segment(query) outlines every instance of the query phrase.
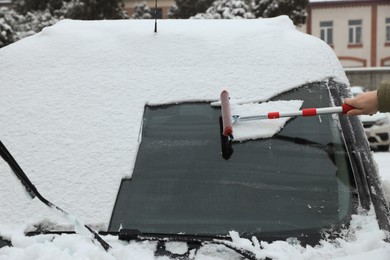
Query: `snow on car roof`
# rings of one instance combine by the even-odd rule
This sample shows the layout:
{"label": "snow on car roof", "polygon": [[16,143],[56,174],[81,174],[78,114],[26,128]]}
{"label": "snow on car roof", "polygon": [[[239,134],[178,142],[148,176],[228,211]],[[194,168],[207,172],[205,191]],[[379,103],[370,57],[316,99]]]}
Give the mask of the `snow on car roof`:
{"label": "snow on car roof", "polygon": [[[275,95],[308,82],[324,80],[331,77],[339,82],[349,84],[345,74],[332,49],[319,39],[299,32],[288,17],[282,16],[277,18],[250,20],[158,20],[158,34],[153,33],[154,20],[84,21],[63,20],[35,35],[0,49],[0,124],[0,137],[41,193],[49,199],[85,221],[103,229],[107,227],[120,183],[122,178],[131,176],[139,144],[139,133],[145,104],[165,104],[189,101],[218,101],[221,90],[228,89],[235,100],[242,101],[266,100]],[[55,216],[41,203],[26,196],[23,188],[5,163],[1,160],[0,169],[2,183],[7,183],[0,191],[2,210],[0,221],[2,225],[29,225],[46,219],[55,223],[66,225],[67,221]]]}

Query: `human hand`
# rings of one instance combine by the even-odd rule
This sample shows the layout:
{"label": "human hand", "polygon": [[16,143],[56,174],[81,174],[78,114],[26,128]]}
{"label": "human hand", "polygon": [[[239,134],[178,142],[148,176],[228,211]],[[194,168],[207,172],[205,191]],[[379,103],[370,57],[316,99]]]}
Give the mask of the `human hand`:
{"label": "human hand", "polygon": [[378,110],[378,103],[377,92],[376,90],[374,91],[364,92],[359,94],[354,98],[346,98],[344,101],[345,103],[354,107],[356,108],[351,110],[345,115],[351,116],[362,115],[370,115],[375,114]]}

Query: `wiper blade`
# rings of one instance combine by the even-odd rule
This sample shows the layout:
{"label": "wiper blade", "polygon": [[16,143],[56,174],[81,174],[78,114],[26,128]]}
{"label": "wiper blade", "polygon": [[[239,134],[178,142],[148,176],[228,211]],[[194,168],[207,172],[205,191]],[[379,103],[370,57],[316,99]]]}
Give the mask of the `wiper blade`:
{"label": "wiper blade", "polygon": [[133,240],[144,240],[165,241],[167,240],[181,242],[200,242],[211,241],[218,238],[223,239],[226,237],[221,237],[204,235],[182,234],[159,233],[144,233],[136,229],[121,229],[118,234],[119,239],[128,241]]}
{"label": "wiper blade", "polygon": [[[0,154],[2,158],[6,161],[14,173],[22,183],[32,198],[36,197],[42,202],[49,207],[57,210],[69,218],[73,219],[74,217],[61,208],[49,201],[40,194],[37,189],[30,180],[4,145],[0,140]],[[100,243],[103,248],[107,251],[111,248],[109,244],[102,239],[94,230],[87,225],[83,224],[84,227],[93,235],[94,239]],[[80,222],[77,219],[75,220]]]}
{"label": "wiper blade", "polygon": [[229,237],[223,237],[202,235],[176,234],[152,233],[142,233],[141,231],[134,229],[121,229],[118,234],[118,238],[121,240],[131,241],[129,240],[143,241],[148,240],[152,241],[167,242],[172,241],[179,242],[196,243],[202,245],[212,244],[223,245],[228,248],[231,249],[242,256],[250,260],[259,260],[254,253],[246,249],[237,246],[233,244]]}

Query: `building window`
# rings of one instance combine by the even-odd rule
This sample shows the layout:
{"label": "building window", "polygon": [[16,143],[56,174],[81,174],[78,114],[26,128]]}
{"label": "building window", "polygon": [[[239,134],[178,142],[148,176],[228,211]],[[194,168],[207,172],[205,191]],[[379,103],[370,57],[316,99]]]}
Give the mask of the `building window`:
{"label": "building window", "polygon": [[320,22],[320,36],[321,40],[325,41],[327,44],[332,45],[333,43],[333,21],[322,21],[324,22]]}
{"label": "building window", "polygon": [[349,20],[348,24],[349,26],[349,44],[362,44],[362,20]]}
{"label": "building window", "polygon": [[386,43],[390,43],[390,18],[386,18]]}

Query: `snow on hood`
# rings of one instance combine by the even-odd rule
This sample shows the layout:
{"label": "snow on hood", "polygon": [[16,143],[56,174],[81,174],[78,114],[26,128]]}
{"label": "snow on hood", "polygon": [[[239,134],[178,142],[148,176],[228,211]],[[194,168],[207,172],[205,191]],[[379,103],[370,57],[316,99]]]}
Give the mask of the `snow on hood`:
{"label": "snow on hood", "polygon": [[[228,89],[232,97],[241,102],[266,100],[275,95],[303,84],[332,77],[338,82],[349,84],[345,74],[332,49],[319,39],[299,32],[286,16],[270,19],[244,20],[162,20],[158,22],[158,34],[153,33],[154,20],[92,21],[63,20],[35,35],[0,49],[0,137],[43,196],[85,221],[103,229],[107,228],[121,179],[131,176],[139,144],[138,137],[145,104],[162,104],[192,101],[217,101],[222,89]],[[46,220],[66,225],[67,221],[56,216],[36,199],[31,200],[4,161],[0,160],[0,173],[2,185],[0,200],[2,211],[0,222],[4,225],[28,225]]]}

